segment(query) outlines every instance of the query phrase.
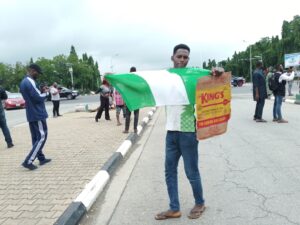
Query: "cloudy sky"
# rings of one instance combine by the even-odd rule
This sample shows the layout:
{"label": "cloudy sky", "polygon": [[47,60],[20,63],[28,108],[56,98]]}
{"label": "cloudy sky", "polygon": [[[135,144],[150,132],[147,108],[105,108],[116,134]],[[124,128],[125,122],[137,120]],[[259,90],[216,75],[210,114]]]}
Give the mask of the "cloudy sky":
{"label": "cloudy sky", "polygon": [[244,51],[249,44],[254,43],[264,37],[280,35],[283,20],[291,21],[295,15],[299,14],[299,0],[288,0],[276,2],[257,0],[150,0],[36,0],[0,0],[0,62],[12,64],[18,61],[27,63],[32,56],[34,60],[40,57],[50,58],[60,54],[69,55],[70,46],[74,45],[79,56],[86,52],[98,61],[102,73],[111,71],[116,72],[127,72],[132,65],[136,66],[138,70],[160,69],[173,66],[170,59],[174,45],[181,43],[187,43],[191,48],[191,55],[190,66],[201,66],[203,61],[210,59],[222,60],[232,56],[235,51]]}

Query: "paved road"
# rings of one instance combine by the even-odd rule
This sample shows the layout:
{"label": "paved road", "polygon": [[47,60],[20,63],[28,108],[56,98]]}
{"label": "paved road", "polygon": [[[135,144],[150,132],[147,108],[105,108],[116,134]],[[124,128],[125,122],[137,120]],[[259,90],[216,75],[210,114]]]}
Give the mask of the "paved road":
{"label": "paved road", "polygon": [[[61,99],[60,106],[60,111],[62,114],[70,111],[74,111],[76,105],[81,104],[86,104],[95,105],[99,104],[99,95],[93,95],[89,96],[80,96],[77,98],[73,100]],[[26,114],[25,109],[18,109],[14,110],[6,110],[6,117],[8,124],[10,128],[23,123],[27,122],[26,119]],[[53,106],[51,101],[47,101],[46,104],[46,108],[49,115],[50,117],[52,114],[52,110]]]}
{"label": "paved road", "polygon": [[300,159],[300,134],[299,105],[284,103],[282,107],[284,117],[289,121],[288,125],[271,122],[273,101],[269,100],[265,104],[264,117],[269,123],[257,123],[253,121],[254,104],[250,94],[234,94],[232,104],[232,117],[226,134],[200,142],[199,146],[200,158],[200,165],[204,188],[207,210],[200,220],[189,220],[186,216],[193,204],[191,190],[183,171],[183,165],[180,163],[179,174],[179,185],[181,204],[183,214],[182,218],[169,221],[155,221],[153,217],[158,212],[168,208],[168,199],[164,179],[164,113],[162,109],[156,113],[152,123],[148,130],[148,136],[145,135],[124,165],[118,170],[106,191],[80,224],[85,225],[105,224],[114,225],[139,225],[168,224],[243,225],[285,225],[300,224],[299,210],[300,206]]}

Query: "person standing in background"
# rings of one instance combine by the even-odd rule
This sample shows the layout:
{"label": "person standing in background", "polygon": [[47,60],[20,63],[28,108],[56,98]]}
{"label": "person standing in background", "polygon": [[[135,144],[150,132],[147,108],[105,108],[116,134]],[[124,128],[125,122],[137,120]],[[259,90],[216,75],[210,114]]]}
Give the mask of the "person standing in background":
{"label": "person standing in background", "polygon": [[100,93],[100,106],[95,117],[95,121],[98,122],[98,121],[101,117],[104,109],[105,112],[105,119],[108,120],[112,120],[110,119],[109,110],[109,97],[111,94],[111,90],[107,81],[108,80],[103,80],[102,84],[96,93]]}
{"label": "person standing in background", "polygon": [[7,148],[12,148],[14,145],[11,137],[10,132],[7,125],[5,113],[2,103],[2,101],[7,99],[8,97],[5,91],[1,86],[0,88],[0,126],[2,130],[5,140],[7,144]]}
{"label": "person standing in background", "polygon": [[60,100],[60,96],[59,91],[57,87],[57,83],[55,81],[52,86],[50,88],[51,98],[53,105],[53,117],[60,116],[62,116],[59,113]]}
{"label": "person standing in background", "polygon": [[253,98],[256,103],[254,118],[253,119],[257,122],[268,122],[262,118],[264,105],[265,105],[265,100],[267,97],[266,82],[265,78],[266,79],[262,69],[263,67],[263,65],[261,61],[258,61],[256,64],[256,68],[252,75],[253,77]]}
{"label": "person standing in background", "polygon": [[[123,133],[129,133],[130,119],[131,115],[131,111],[126,107],[126,112],[125,127],[125,131],[124,129]],[[135,110],[134,111],[134,133],[137,133],[137,128],[139,116],[139,109]],[[131,67],[130,70],[130,72],[136,72],[136,68],[135,67]]]}
{"label": "person standing in background", "polygon": [[292,79],[287,81],[288,85],[288,96],[293,96],[292,92],[292,88],[294,80]]}
{"label": "person standing in background", "polygon": [[277,89],[273,91],[273,93],[275,97],[273,108],[273,120],[274,122],[283,123],[288,123],[288,121],[284,119],[283,120],[281,108],[284,96],[285,98],[286,90],[286,82],[294,79],[294,74],[293,67],[290,67],[286,73],[283,73],[283,66],[281,65],[277,65],[275,76],[275,79],[278,85],[278,87]]}

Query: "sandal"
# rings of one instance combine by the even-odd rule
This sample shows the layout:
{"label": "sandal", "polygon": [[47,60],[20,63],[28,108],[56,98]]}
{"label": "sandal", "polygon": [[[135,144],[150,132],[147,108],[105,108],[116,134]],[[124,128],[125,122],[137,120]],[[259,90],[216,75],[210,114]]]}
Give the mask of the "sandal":
{"label": "sandal", "polygon": [[168,210],[169,211],[162,212],[156,215],[155,218],[157,220],[163,220],[173,218],[177,218],[181,217],[181,213],[180,211],[176,211]]}
{"label": "sandal", "polygon": [[189,215],[188,216],[189,219],[196,219],[200,217],[205,210],[205,205],[203,204],[201,205],[195,205],[193,209],[191,210]]}

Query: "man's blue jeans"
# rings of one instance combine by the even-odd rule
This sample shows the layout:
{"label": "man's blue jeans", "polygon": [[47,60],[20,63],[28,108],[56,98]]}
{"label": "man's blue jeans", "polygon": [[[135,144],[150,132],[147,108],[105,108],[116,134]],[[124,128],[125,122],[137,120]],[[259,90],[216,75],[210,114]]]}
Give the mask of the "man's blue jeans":
{"label": "man's blue jeans", "polygon": [[179,160],[181,156],[183,157],[184,167],[186,175],[191,185],[195,201],[195,204],[204,204],[202,184],[201,183],[201,179],[198,167],[198,141],[196,138],[196,132],[191,132],[167,131],[166,142],[165,170],[165,177],[169,196],[170,202],[170,210],[179,211],[180,207],[178,193],[178,180],[177,169]]}
{"label": "man's blue jeans", "polygon": [[283,96],[275,95],[275,98],[273,108],[273,119],[276,119],[281,120],[282,118],[281,109],[283,98]]}
{"label": "man's blue jeans", "polygon": [[[2,130],[3,134],[5,138],[5,140],[7,143],[8,144],[12,144],[12,139],[6,122],[5,114],[4,110],[1,110],[0,108],[0,126]],[[0,104],[2,104],[1,101]]]}

